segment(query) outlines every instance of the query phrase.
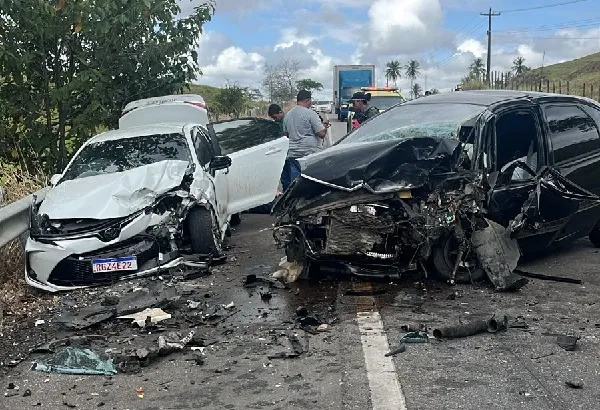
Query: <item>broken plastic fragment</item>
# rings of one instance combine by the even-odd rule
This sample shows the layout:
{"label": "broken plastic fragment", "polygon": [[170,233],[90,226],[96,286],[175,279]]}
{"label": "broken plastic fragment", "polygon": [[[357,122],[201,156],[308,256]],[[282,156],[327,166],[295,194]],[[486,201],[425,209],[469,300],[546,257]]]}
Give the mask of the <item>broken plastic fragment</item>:
{"label": "broken plastic fragment", "polygon": [[150,318],[150,322],[154,324],[167,319],[171,318],[171,315],[165,312],[159,308],[148,308],[140,312],[133,314],[121,316],[117,317],[120,319],[133,319],[133,323],[137,323],[141,327],[145,327],[147,318]]}
{"label": "broken plastic fragment", "polygon": [[280,269],[274,273],[273,272],[273,277],[279,280],[282,280],[287,283],[291,283],[296,281],[300,276],[304,267],[300,263],[296,262],[288,262],[287,257],[283,257],[280,262],[279,267]]}

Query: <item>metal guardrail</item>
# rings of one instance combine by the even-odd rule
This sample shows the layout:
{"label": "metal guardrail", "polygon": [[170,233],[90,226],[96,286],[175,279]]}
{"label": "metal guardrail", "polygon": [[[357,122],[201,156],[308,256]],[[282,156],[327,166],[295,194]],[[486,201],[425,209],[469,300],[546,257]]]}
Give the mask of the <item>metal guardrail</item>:
{"label": "metal guardrail", "polygon": [[0,209],[0,248],[12,240],[17,238],[22,234],[28,230],[29,224],[29,213],[31,204],[33,199],[33,195],[37,195],[38,201],[44,199],[46,193],[48,188],[43,189],[5,206]]}

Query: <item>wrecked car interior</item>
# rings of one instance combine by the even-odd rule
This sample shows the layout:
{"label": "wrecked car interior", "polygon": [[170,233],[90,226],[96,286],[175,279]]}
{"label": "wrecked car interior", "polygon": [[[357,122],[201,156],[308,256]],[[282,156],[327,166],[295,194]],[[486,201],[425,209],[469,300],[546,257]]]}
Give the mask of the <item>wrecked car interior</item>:
{"label": "wrecked car interior", "polygon": [[[520,256],[588,235],[593,241],[600,215],[600,197],[566,177],[551,163],[558,153],[546,139],[546,130],[538,112],[540,102],[536,96],[509,96],[491,93],[450,93],[397,106],[364,124],[330,149],[301,160],[302,174],[277,202],[272,212],[278,217],[273,236],[279,247],[285,248],[288,261],[301,265],[304,277],[315,267],[339,273],[366,276],[397,277],[407,271],[420,271],[426,277],[431,273],[451,283],[482,281],[486,276],[497,290],[515,290],[527,283],[527,279],[515,273]],[[593,181],[583,179],[581,184],[592,190]]]}

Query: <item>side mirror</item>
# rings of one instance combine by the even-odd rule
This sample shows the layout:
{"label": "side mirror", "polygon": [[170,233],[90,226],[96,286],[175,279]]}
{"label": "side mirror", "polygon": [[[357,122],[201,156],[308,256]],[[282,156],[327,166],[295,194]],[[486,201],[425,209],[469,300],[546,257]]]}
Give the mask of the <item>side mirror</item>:
{"label": "side mirror", "polygon": [[211,161],[209,166],[211,170],[217,170],[226,169],[230,167],[232,163],[231,158],[228,156],[215,156]]}
{"label": "side mirror", "polygon": [[55,186],[59,181],[62,175],[60,174],[54,174],[50,179],[50,184],[53,186]]}

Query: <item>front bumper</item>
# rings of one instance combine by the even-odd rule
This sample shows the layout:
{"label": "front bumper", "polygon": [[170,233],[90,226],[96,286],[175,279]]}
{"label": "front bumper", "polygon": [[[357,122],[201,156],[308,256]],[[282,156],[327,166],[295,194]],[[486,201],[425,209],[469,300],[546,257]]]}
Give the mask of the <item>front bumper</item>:
{"label": "front bumper", "polygon": [[[25,279],[29,285],[51,292],[112,283],[127,278],[146,275],[159,270],[175,266],[177,258],[169,260],[168,250],[160,248],[156,238],[145,233],[147,228],[159,224],[162,220],[151,214],[140,214],[122,229],[118,238],[109,242],[104,242],[96,237],[54,240],[37,240],[29,238],[26,245],[25,258]],[[136,256],[138,264],[138,269],[134,271],[124,271],[97,273],[92,272],[92,259],[124,257],[122,256]],[[165,252],[167,258],[160,252]]]}

